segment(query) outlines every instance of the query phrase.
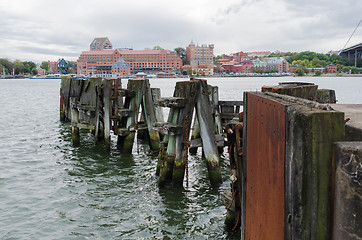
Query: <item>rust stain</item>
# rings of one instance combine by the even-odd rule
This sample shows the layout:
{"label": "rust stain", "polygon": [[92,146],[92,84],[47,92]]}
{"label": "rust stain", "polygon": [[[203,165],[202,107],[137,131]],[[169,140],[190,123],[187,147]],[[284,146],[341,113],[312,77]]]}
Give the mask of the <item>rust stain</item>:
{"label": "rust stain", "polygon": [[245,220],[245,239],[284,239],[284,173],[285,151],[285,105],[279,103],[252,93],[248,93],[247,98],[247,124],[246,179],[246,197]]}

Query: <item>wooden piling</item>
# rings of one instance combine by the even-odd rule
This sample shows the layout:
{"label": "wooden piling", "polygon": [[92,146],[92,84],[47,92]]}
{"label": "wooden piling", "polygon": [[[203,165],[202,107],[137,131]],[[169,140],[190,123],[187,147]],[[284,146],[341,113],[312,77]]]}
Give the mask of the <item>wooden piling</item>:
{"label": "wooden piling", "polygon": [[80,140],[79,127],[77,126],[79,119],[79,113],[76,105],[77,101],[76,98],[72,97],[71,99],[70,97],[71,116],[72,135],[72,140],[73,146],[79,146],[80,144]]}
{"label": "wooden piling", "polygon": [[199,80],[200,84],[200,93],[197,98],[196,105],[196,110],[198,118],[200,125],[200,133],[202,140],[203,146],[203,150],[207,162],[207,166],[209,174],[209,178],[212,185],[217,185],[222,182],[221,171],[219,164],[219,157],[216,140],[214,132],[214,122],[212,118],[212,113],[210,107],[207,84],[205,80]]}
{"label": "wooden piling", "polygon": [[149,140],[150,148],[154,151],[158,151],[160,150],[159,141],[160,143],[160,138],[159,133],[155,130],[153,128],[154,123],[158,122],[157,121],[155,105],[152,94],[149,81],[150,80],[146,79],[144,81],[144,90],[142,106],[143,112],[143,116],[146,124],[147,124]]}
{"label": "wooden piling", "polygon": [[[162,150],[166,153],[161,154],[161,158],[159,161],[159,169],[160,167],[158,185],[161,187],[165,185],[166,183],[171,181],[172,179],[173,170],[176,151],[175,145],[176,143],[176,136],[174,135],[167,135],[167,145],[166,150]],[[172,109],[171,107],[169,115],[168,122],[169,123],[174,124],[176,125],[178,121],[179,111],[179,109]]]}
{"label": "wooden piling", "polygon": [[110,145],[110,110],[111,112],[110,100],[111,88],[112,84],[111,80],[104,80],[103,83],[104,94],[103,99],[103,104],[104,104],[103,108],[104,116],[103,114],[104,132],[104,138],[105,142],[109,147]]}
{"label": "wooden piling", "polygon": [[[196,113],[193,122],[193,124],[191,130],[192,130],[191,135],[191,141],[196,139],[200,139],[201,138],[200,133],[200,127],[199,122],[197,116],[197,114]],[[192,154],[196,154],[198,149],[198,147],[190,147],[189,149],[189,153]]]}
{"label": "wooden piling", "polygon": [[[160,88],[151,88],[151,93],[153,98],[153,102],[157,103],[156,102],[161,98],[161,92]],[[164,118],[163,111],[162,107],[158,106],[156,106],[156,121],[159,122],[164,122]]]}
{"label": "wooden piling", "polygon": [[126,99],[125,105],[132,113],[127,119],[124,127],[129,130],[128,135],[120,137],[119,146],[120,150],[126,153],[132,153],[133,144],[136,135],[136,131],[138,131],[138,121],[140,109],[144,91],[143,92],[144,87],[143,86],[144,82],[139,79],[129,79],[127,87],[127,90],[135,92],[135,96]]}
{"label": "wooden piling", "polygon": [[172,182],[174,186],[182,186],[185,173],[185,168],[188,163],[187,155],[188,147],[189,136],[194,108],[197,95],[199,95],[199,82],[195,81],[176,82],[176,92],[178,89],[178,97],[182,97],[187,101],[184,107],[179,109],[179,115],[177,123],[178,125],[183,127],[184,131],[181,132],[181,134],[177,135],[175,144],[176,146],[176,154],[174,162],[173,173],[172,178]]}

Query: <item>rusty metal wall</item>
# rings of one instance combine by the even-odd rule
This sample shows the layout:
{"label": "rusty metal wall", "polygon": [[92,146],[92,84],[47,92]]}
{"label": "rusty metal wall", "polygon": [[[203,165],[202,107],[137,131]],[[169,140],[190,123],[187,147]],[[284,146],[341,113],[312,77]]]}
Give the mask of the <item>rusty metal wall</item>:
{"label": "rusty metal wall", "polygon": [[246,115],[247,119],[246,134],[247,147],[246,154],[246,192],[245,215],[245,239],[264,239],[284,239],[284,204],[284,174],[285,152],[285,114],[286,106],[282,104],[264,97],[255,93],[247,93],[247,109]]}

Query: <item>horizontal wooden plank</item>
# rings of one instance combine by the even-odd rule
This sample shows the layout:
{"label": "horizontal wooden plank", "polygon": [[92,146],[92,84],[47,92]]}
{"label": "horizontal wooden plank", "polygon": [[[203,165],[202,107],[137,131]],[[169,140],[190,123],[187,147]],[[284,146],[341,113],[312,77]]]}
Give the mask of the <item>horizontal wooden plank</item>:
{"label": "horizontal wooden plank", "polygon": [[90,124],[84,123],[72,123],[76,125],[76,127],[80,128],[81,129],[85,129],[94,130],[95,128],[95,126]]}
{"label": "horizontal wooden plank", "polygon": [[133,111],[129,109],[119,108],[118,109],[118,117],[128,117],[132,115]]}
{"label": "horizontal wooden plank", "polygon": [[136,95],[135,91],[133,91],[125,89],[118,89],[118,94],[122,97],[134,97]]}
{"label": "horizontal wooden plank", "polygon": [[185,107],[187,103],[187,99],[186,98],[176,97],[171,97],[169,98],[161,98],[157,100],[155,104],[158,106],[165,107]]}
{"label": "horizontal wooden plank", "polygon": [[127,128],[118,128],[117,131],[119,131],[114,134],[121,136],[125,136],[129,135],[129,131],[130,132]]}
{"label": "horizontal wooden plank", "polygon": [[169,135],[178,135],[182,133],[183,127],[179,125],[169,123],[165,122],[166,123],[160,122],[156,122],[153,127],[153,129],[164,134]]}
{"label": "horizontal wooden plank", "polygon": [[[188,143],[190,143],[190,148],[198,147],[202,147],[202,139],[200,138],[192,140]],[[216,139],[216,143],[218,147],[222,147],[226,145],[225,144],[224,136],[220,135],[216,135],[215,137]]]}
{"label": "horizontal wooden plank", "polygon": [[218,102],[220,106],[241,106],[243,105],[243,101],[220,101]]}
{"label": "horizontal wooden plank", "polygon": [[96,109],[96,107],[92,105],[84,104],[78,102],[76,106],[76,107],[78,110],[91,111],[95,111]]}
{"label": "horizontal wooden plank", "polygon": [[129,127],[129,131],[143,130],[147,130],[148,128],[146,124],[140,124],[136,125],[133,125]]}
{"label": "horizontal wooden plank", "polygon": [[240,116],[239,115],[239,113],[221,113],[220,116],[221,114],[221,118],[232,118]]}

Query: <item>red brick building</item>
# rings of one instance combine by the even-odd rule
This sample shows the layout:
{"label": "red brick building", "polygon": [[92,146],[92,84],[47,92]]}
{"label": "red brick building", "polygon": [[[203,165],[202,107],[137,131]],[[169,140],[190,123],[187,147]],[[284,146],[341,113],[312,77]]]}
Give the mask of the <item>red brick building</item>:
{"label": "red brick building", "polygon": [[50,65],[48,72],[48,73],[53,74],[58,73],[58,69],[57,68],[58,62],[56,61],[53,62],[49,61],[48,62]]}
{"label": "red brick building", "polygon": [[325,73],[337,73],[337,66],[332,64],[330,64],[326,66],[325,69]]}
{"label": "red brick building", "polygon": [[214,45],[212,44],[208,45],[204,44],[200,46],[196,46],[192,40],[188,47],[186,47],[186,61],[188,61],[190,65],[198,65],[202,64],[213,65],[213,53]]}
{"label": "red brick building", "polygon": [[122,49],[118,49],[112,50],[112,45],[107,38],[95,38],[90,45],[90,50],[82,52],[77,61],[77,74],[84,74],[88,75],[99,74],[108,74],[112,73],[112,66],[121,58],[127,63],[130,69],[130,72],[147,71],[174,71],[181,68],[182,64],[182,60],[177,53],[169,50],[144,50]]}

